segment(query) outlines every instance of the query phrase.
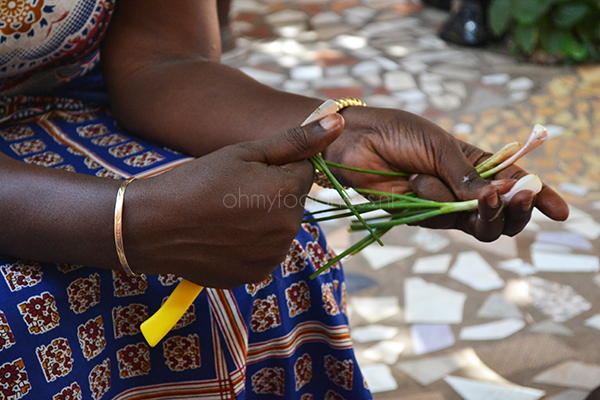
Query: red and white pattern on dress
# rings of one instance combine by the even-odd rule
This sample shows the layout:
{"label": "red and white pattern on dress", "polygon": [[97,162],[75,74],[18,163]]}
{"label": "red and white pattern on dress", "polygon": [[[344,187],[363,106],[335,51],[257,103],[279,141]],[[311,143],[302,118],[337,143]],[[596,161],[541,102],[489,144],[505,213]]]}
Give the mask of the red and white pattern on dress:
{"label": "red and white pattern on dress", "polygon": [[333,391],[334,390],[329,390],[325,395],[324,400],[347,400],[339,394]]}
{"label": "red and white pattern on dress", "polygon": [[6,141],[14,141],[24,139],[30,137],[34,135],[34,131],[28,126],[24,125],[16,125],[0,130],[0,137]]}
{"label": "red and white pattern on dress", "polygon": [[57,153],[51,151],[47,151],[47,152],[36,154],[32,156],[24,158],[24,160],[26,163],[48,167],[50,167],[61,163],[65,160]]}
{"label": "red and white pattern on dress", "polygon": [[344,315],[348,315],[348,301],[347,286],[345,282],[342,282],[341,287],[341,300],[340,304],[341,310]]}
{"label": "red and white pattern on dress", "polygon": [[291,318],[295,317],[300,314],[307,311],[311,307],[310,290],[308,284],[304,281],[300,281],[292,284],[285,290],[286,301],[287,300],[288,313]]}
{"label": "red and white pattern on dress", "polygon": [[248,284],[245,286],[246,290],[246,292],[252,296],[255,296],[258,291],[266,287],[273,281],[273,277],[269,276],[267,279],[261,282]]}
{"label": "red and white pattern on dress", "polygon": [[48,292],[44,292],[39,295],[32,296],[27,300],[18,304],[18,308],[27,326],[30,333],[36,335],[45,333],[59,326],[60,317],[57,308],[54,296],[53,296]]}
{"label": "red and white pattern on dress", "polygon": [[140,168],[149,166],[157,162],[164,160],[164,156],[159,154],[154,151],[150,151],[125,159],[124,162],[128,165],[135,167],[139,167]]}
{"label": "red and white pattern on dress", "polygon": [[251,330],[254,332],[262,332],[266,330],[280,326],[281,322],[278,304],[277,303],[277,299],[275,294],[273,294],[264,299],[258,299],[254,301],[251,319]]}
{"label": "red and white pattern on dress", "polygon": [[16,343],[14,336],[6,318],[5,314],[0,310],[0,352],[5,349],[9,348]]}
{"label": "red and white pattern on dress", "polygon": [[54,339],[47,345],[42,345],[36,348],[36,354],[45,376],[46,382],[51,382],[70,373],[73,367],[72,351],[66,338],[59,337],[59,338]]}
{"label": "red and white pattern on dress", "polygon": [[292,274],[297,273],[304,270],[308,263],[307,259],[307,255],[302,246],[298,240],[294,239],[284,261],[281,265],[283,277],[287,277]]}
{"label": "red and white pattern on dress", "polygon": [[105,168],[101,169],[94,174],[98,177],[105,178],[117,179],[121,179],[123,176],[115,172]]}
{"label": "red and white pattern on dress", "polygon": [[84,356],[88,361],[100,354],[104,349],[106,345],[105,331],[102,316],[98,316],[89,320],[83,324],[78,326],[77,331],[80,346]]}
{"label": "red and white pattern on dress", "polygon": [[299,357],[296,361],[294,365],[295,382],[296,386],[296,391],[300,390],[303,386],[310,382],[313,375],[312,370],[312,358],[306,353]]}
{"label": "red and white pattern on dress", "polygon": [[100,275],[97,273],[93,273],[87,278],[80,278],[72,282],[67,288],[68,300],[70,304],[70,308],[77,314],[81,314],[91,307],[97,305],[100,301]]}
{"label": "red and white pattern on dress", "polygon": [[43,273],[40,264],[32,262],[19,261],[13,264],[1,265],[0,270],[11,292],[19,291],[24,288],[31,287],[41,282]]}
{"label": "red and white pattern on dress", "polygon": [[308,223],[307,223],[300,224],[304,230],[311,234],[315,241],[319,241],[318,240],[320,236],[320,233],[317,225],[315,225]]}
{"label": "red and white pattern on dress", "polygon": [[92,393],[92,397],[94,400],[98,400],[102,398],[106,392],[110,389],[111,385],[110,360],[107,357],[101,364],[95,366],[91,371],[88,378],[89,384],[90,389]]}
{"label": "red and white pattern on dress", "polygon": [[340,314],[340,309],[334,295],[333,283],[323,283],[321,286],[322,295],[323,307],[326,313],[330,315],[336,315]]}
{"label": "red and white pattern on dress", "polygon": [[327,376],[331,381],[337,385],[342,387],[347,390],[352,390],[353,374],[353,361],[350,359],[341,361],[330,355],[326,355],[325,358],[324,364]]}
{"label": "red and white pattern on dress", "polygon": [[83,265],[65,264],[57,264],[57,266],[58,270],[66,274],[66,273],[71,272],[75,270],[79,269],[83,267]]}
{"label": "red and white pattern on dress", "polygon": [[32,388],[28,378],[28,376],[24,366],[23,360],[20,358],[0,365],[0,393],[2,400],[19,400],[29,392]]}
{"label": "red and white pattern on dress", "polygon": [[132,142],[121,144],[117,146],[113,147],[109,149],[109,153],[115,157],[120,158],[126,157],[134,154],[144,150],[144,147],[136,142],[132,141]]}
{"label": "red and white pattern on dress", "polygon": [[159,274],[158,277],[158,281],[164,286],[170,286],[178,282],[182,279],[173,274]]}
{"label": "red and white pattern on dress", "polygon": [[[174,330],[182,328],[189,325],[195,321],[196,319],[195,305],[192,303],[173,327],[172,330]],[[162,303],[163,305],[169,297],[164,297]]]}
{"label": "red and white pattern on dress", "polygon": [[81,388],[77,382],[73,382],[72,384],[64,388],[58,393],[53,396],[51,400],[83,400],[83,397]]}
{"label": "red and white pattern on dress", "polygon": [[303,394],[300,400],[314,400],[314,396],[312,394],[308,393],[304,394]]}
{"label": "red and white pattern on dress", "polygon": [[148,318],[148,308],[146,305],[133,303],[124,307],[120,306],[114,307],[112,311],[114,334],[115,340],[126,335],[134,335],[140,333],[140,324]]}
{"label": "red and white pattern on dress", "polygon": [[124,142],[130,139],[120,134],[116,133],[112,133],[112,134],[105,136],[95,138],[91,140],[93,144],[100,146],[107,147],[116,145]]}
{"label": "red and white pattern on dress", "polygon": [[195,369],[201,367],[200,349],[199,338],[197,334],[191,334],[186,337],[178,336],[173,336],[163,341],[163,353],[166,360],[165,362],[170,370],[178,372],[190,369]]}
{"label": "red and white pattern on dress", "polygon": [[70,172],[74,172],[76,171],[75,167],[69,164],[63,164],[65,165],[61,165],[54,167],[57,169],[65,170]]}
{"label": "red and white pattern on dress", "polygon": [[326,265],[329,260],[329,256],[318,242],[314,241],[315,242],[308,242],[306,245],[306,252],[315,269],[319,269]]}
{"label": "red and white pattern on dress", "polygon": [[74,124],[82,123],[84,122],[93,120],[97,118],[97,114],[92,112],[66,112],[58,110],[54,110],[55,114],[59,117],[63,119],[67,122]]}
{"label": "red and white pattern on dress", "polygon": [[33,139],[15,143],[10,145],[11,149],[18,155],[21,156],[40,152],[46,149],[46,145],[43,140],[39,139]]}
{"label": "red and white pattern on dress", "polygon": [[84,164],[90,169],[97,169],[101,167],[101,165],[90,157],[86,157],[84,161]]}
{"label": "red and white pattern on dress", "polygon": [[114,296],[119,297],[124,297],[138,295],[145,293],[148,285],[145,275],[139,275],[133,276],[121,271],[113,270],[112,272],[113,278]]}
{"label": "red and white pattern on dress", "polygon": [[149,348],[145,343],[141,342],[140,343],[128,345],[117,351],[117,358],[120,378],[125,379],[142,375],[148,375],[151,369]]}
{"label": "red and white pattern on dress", "polygon": [[264,368],[255,373],[251,378],[253,391],[258,394],[273,394],[279,396],[283,396],[285,387],[284,374],[284,368],[275,367],[273,368]]}
{"label": "red and white pattern on dress", "polygon": [[75,128],[77,132],[82,138],[93,138],[104,135],[110,133],[110,131],[104,124],[100,123],[98,124],[91,124]]}

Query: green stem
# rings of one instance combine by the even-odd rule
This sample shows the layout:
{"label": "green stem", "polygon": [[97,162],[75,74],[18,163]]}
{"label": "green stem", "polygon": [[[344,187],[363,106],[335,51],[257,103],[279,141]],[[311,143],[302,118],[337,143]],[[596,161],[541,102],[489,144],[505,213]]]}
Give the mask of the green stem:
{"label": "green stem", "polygon": [[329,166],[352,171],[380,175],[386,176],[403,177],[408,177],[410,174],[405,173],[390,171],[381,171],[375,170],[365,169],[339,164],[333,162],[325,161],[325,163]]}

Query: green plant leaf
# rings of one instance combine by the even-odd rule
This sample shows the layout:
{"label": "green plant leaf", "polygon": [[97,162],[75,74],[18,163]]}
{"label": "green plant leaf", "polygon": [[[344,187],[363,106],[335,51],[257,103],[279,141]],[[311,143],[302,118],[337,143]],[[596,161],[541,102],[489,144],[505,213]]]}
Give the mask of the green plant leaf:
{"label": "green plant leaf", "polygon": [[577,61],[582,61],[589,57],[589,51],[586,47],[579,43],[577,39],[571,34],[567,34],[561,41],[561,50],[565,57]]}
{"label": "green plant leaf", "polygon": [[559,30],[548,29],[540,32],[540,42],[543,50],[551,55],[558,55],[562,52],[561,48],[561,44],[564,39],[567,35],[565,31]]}
{"label": "green plant leaf", "polygon": [[547,13],[552,5],[552,0],[511,0],[511,5],[514,16],[520,25],[531,25]]}
{"label": "green plant leaf", "polygon": [[510,0],[493,0],[488,10],[488,19],[490,28],[492,32],[495,36],[500,36],[504,34],[509,26],[510,22],[512,18],[512,14]]}
{"label": "green plant leaf", "polygon": [[566,4],[559,7],[554,14],[553,19],[555,23],[558,27],[566,28],[570,28],[574,26],[589,14],[593,11],[585,4],[579,3],[575,3],[573,4]]}
{"label": "green plant leaf", "polygon": [[525,53],[530,54],[532,53],[536,46],[538,41],[538,29],[534,26],[524,26],[520,25],[515,28],[514,35],[514,39],[517,44]]}

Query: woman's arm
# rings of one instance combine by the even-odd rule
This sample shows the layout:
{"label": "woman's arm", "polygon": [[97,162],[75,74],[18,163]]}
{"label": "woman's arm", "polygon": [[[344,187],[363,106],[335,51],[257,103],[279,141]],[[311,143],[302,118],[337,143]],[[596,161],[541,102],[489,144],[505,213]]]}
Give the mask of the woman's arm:
{"label": "woman's arm", "polygon": [[107,36],[103,42],[101,56],[104,74],[109,90],[112,111],[122,126],[135,134],[196,156],[203,155],[229,144],[264,138],[298,125],[321,104],[322,100],[282,92],[261,84],[236,69],[220,64],[220,42],[215,0],[179,0],[175,2],[156,0],[121,0],[117,4]]}

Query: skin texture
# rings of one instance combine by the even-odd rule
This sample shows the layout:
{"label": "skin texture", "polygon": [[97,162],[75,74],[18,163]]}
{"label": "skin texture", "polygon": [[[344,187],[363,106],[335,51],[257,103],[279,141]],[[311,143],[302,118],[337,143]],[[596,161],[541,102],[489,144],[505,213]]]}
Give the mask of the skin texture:
{"label": "skin texture", "polygon": [[[343,183],[356,187],[401,192],[415,191],[422,197],[435,200],[480,199],[479,211],[426,221],[426,227],[463,230],[483,241],[492,241],[502,234],[513,235],[524,229],[534,205],[554,220],[565,220],[569,209],[561,198],[546,186],[540,194],[520,193],[506,206],[499,198],[523,172],[514,166],[493,178],[509,180],[498,186],[478,177],[471,165],[488,156],[482,150],[458,141],[431,122],[400,110],[351,107],[328,119],[325,129],[318,122],[301,129],[297,127],[323,100],[282,92],[258,83],[237,70],[219,63],[220,49],[216,2],[205,0],[181,0],[170,4],[157,0],[120,0],[101,48],[102,71],[109,90],[112,112],[122,127],[136,135],[200,158],[161,175],[131,183],[125,195],[123,231],[126,256],[134,271],[150,273],[171,273],[205,286],[231,288],[265,279],[284,257],[303,217],[300,201],[291,206],[280,201],[259,206],[225,203],[225,199],[252,197],[265,199],[300,198],[309,191],[314,172],[306,158],[322,151],[327,160],[364,168],[408,172],[416,175],[409,179],[388,179],[343,171],[334,171]],[[104,268],[119,268],[112,228],[115,197],[120,182],[27,165],[0,156],[0,254],[45,261],[75,263]]]}

